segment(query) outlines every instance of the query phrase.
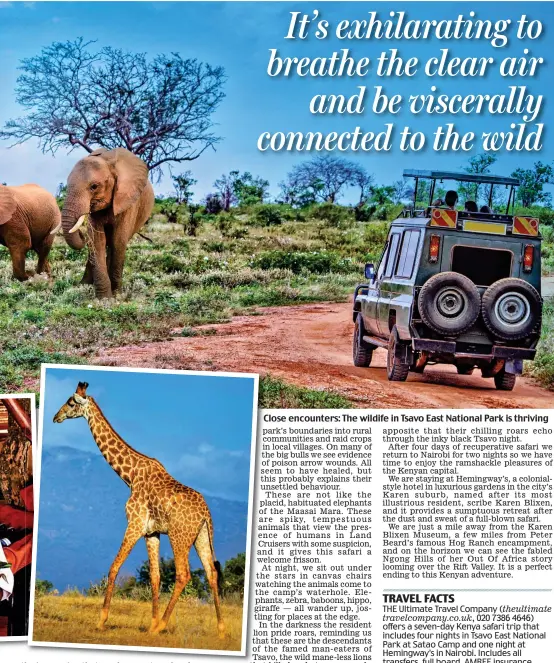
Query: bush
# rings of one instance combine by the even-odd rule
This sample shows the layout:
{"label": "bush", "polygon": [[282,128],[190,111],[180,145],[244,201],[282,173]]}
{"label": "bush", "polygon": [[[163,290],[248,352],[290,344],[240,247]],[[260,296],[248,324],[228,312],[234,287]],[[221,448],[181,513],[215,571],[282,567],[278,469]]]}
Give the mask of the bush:
{"label": "bush", "polygon": [[364,229],[364,241],[369,245],[376,245],[381,248],[383,247],[387,239],[390,226],[390,222],[384,222],[374,221],[367,224]]}
{"label": "bush", "polygon": [[554,226],[554,210],[546,207],[538,206],[534,206],[529,208],[519,207],[515,208],[514,214],[520,216],[531,216],[539,218],[539,223],[548,226]]}
{"label": "bush", "polygon": [[288,205],[272,204],[257,204],[252,210],[251,217],[251,222],[258,226],[264,227],[280,225],[285,221],[290,220],[295,217]]}
{"label": "bush", "polygon": [[199,228],[203,221],[203,217],[199,210],[199,206],[191,206],[188,211],[188,214],[183,215],[182,221],[185,235],[192,237],[196,236]]}
{"label": "bush", "polygon": [[215,225],[223,237],[229,238],[233,231],[237,220],[233,213],[227,212],[222,212],[216,217]]}
{"label": "bush", "polygon": [[332,227],[345,228],[351,226],[355,219],[353,209],[329,203],[324,203],[319,205],[315,205],[310,208],[307,214],[308,220],[321,221]]}
{"label": "bush", "polygon": [[329,391],[319,391],[288,384],[269,375],[261,379],[259,385],[259,394],[258,407],[263,408],[293,408],[342,409],[351,408],[352,404],[342,395]]}
{"label": "bush", "polygon": [[395,204],[391,202],[387,202],[383,204],[370,203],[366,205],[357,212],[357,220],[364,221],[374,220],[387,221],[391,221],[397,218],[404,208],[404,205],[400,204]]}
{"label": "bush", "polygon": [[304,271],[319,274],[323,274],[332,272],[349,273],[347,272],[357,271],[357,266],[348,258],[342,258],[338,253],[331,251],[295,252],[280,250],[261,252],[256,258],[252,260],[251,265],[263,269],[287,269],[298,275]]}
{"label": "bush", "polygon": [[43,596],[49,594],[54,590],[54,586],[52,582],[45,580],[37,579],[35,585],[36,594],[39,596]]}

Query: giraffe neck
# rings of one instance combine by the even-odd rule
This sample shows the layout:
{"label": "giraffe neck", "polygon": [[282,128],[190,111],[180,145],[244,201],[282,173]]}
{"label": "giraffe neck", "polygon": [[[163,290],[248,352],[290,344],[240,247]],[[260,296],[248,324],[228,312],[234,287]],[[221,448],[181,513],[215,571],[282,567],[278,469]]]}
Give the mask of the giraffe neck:
{"label": "giraffe neck", "polygon": [[140,460],[146,457],[138,452],[125,442],[114,430],[93,398],[89,397],[86,417],[93,437],[101,453],[112,468],[128,486],[132,484],[135,469]]}

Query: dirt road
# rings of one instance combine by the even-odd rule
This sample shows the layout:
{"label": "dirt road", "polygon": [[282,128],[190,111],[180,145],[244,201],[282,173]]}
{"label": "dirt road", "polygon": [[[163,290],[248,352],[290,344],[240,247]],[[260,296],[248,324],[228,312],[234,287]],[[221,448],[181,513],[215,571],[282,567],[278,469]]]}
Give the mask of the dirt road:
{"label": "dirt road", "polygon": [[519,378],[513,393],[497,392],[492,381],[481,378],[476,370],[473,376],[458,376],[453,366],[428,367],[423,375],[410,373],[406,383],[389,383],[385,371],[385,350],[376,351],[371,368],[355,368],[351,359],[351,305],[347,303],[336,304],[319,304],[261,309],[257,315],[235,317],[230,323],[197,328],[203,335],[186,338],[175,337],[167,341],[107,350],[97,358],[97,364],[126,366],[269,373],[292,383],[314,389],[333,390],[347,397],[358,407],[387,408],[411,407],[428,408],[444,407],[449,408],[545,408],[554,406],[554,394],[533,384],[530,380]]}

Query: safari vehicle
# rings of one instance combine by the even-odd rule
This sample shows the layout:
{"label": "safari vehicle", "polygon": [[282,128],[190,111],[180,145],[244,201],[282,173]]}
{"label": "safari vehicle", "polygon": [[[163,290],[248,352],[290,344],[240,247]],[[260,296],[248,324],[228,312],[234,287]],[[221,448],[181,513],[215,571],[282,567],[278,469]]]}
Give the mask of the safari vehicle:
{"label": "safari vehicle", "polygon": [[[378,347],[388,348],[387,373],[389,381],[405,381],[410,370],[421,373],[429,364],[454,364],[460,374],[471,374],[477,367],[485,378],[493,378],[497,389],[511,391],[523,369],[523,360],[533,360],[539,338],[542,312],[540,251],[541,241],[538,218],[514,216],[515,189],[520,182],[511,177],[436,171],[407,170],[403,176],[415,179],[413,204],[392,223],[378,266],[365,265],[367,283],[356,286],[352,316],[354,321],[353,358],[355,366],[366,367],[370,365],[373,351]],[[459,211],[434,200],[436,185],[448,180],[486,185],[489,203],[487,212]],[[430,180],[429,206],[418,209],[416,205],[418,184],[422,180]],[[491,211],[495,186],[509,190],[504,212]]]}

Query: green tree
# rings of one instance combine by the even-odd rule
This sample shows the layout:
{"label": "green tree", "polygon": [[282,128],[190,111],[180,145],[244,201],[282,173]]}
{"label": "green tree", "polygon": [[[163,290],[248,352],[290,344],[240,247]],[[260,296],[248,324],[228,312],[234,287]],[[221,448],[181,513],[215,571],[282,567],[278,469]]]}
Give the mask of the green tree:
{"label": "green tree", "polygon": [[[488,203],[488,192],[491,185],[469,182],[459,182],[457,190],[460,203],[463,203],[468,200],[472,200],[476,202],[478,206],[481,204]],[[490,168],[497,162],[497,156],[490,154],[483,153],[472,156],[468,161],[468,164],[463,169],[466,173],[475,174],[485,174],[490,173]]]}
{"label": "green tree", "polygon": [[55,196],[59,209],[62,210],[64,205],[67,192],[67,184],[61,182],[57,187]]}
{"label": "green tree", "polygon": [[180,174],[172,176],[173,183],[176,194],[177,202],[181,204],[189,205],[192,201],[193,196],[192,187],[196,185],[198,182],[193,176],[192,171],[188,170]]}
{"label": "green tree", "polygon": [[552,206],[552,194],[544,191],[544,186],[550,184],[554,184],[554,170],[552,165],[543,163],[539,161],[530,169],[517,168],[511,175],[520,180],[520,185],[517,190],[516,199],[523,207],[530,207],[534,205]]}
{"label": "green tree", "polygon": [[[160,592],[169,592],[171,587],[175,584],[176,575],[174,558],[165,559],[163,556],[160,560]],[[150,564],[148,559],[137,569],[136,574],[137,584],[142,585],[150,585]]]}
{"label": "green tree", "polygon": [[47,580],[37,579],[35,585],[36,593],[39,595],[45,595],[51,593],[54,589],[53,583]]}
{"label": "green tree", "polygon": [[[205,577],[205,573],[203,569],[191,570],[191,578],[185,589],[185,594],[199,598],[206,598],[209,592],[209,588]],[[176,578],[175,563],[173,558],[167,559],[162,557],[160,561],[160,591],[164,593],[168,593],[172,591]],[[150,565],[148,559],[136,570],[136,584],[143,586],[150,586]]]}
{"label": "green tree", "polygon": [[224,595],[226,594],[239,593],[242,597],[244,594],[245,575],[246,561],[246,557],[245,553],[240,553],[233,558],[228,560],[227,560],[222,570],[222,587]]}
{"label": "green tree", "polygon": [[248,206],[263,203],[267,195],[269,185],[269,181],[262,178],[254,176],[249,172],[245,172],[234,181],[234,194],[239,206]]}
{"label": "green tree", "polygon": [[267,195],[267,191],[269,187],[269,182],[260,177],[257,177],[246,171],[241,175],[237,169],[223,175],[215,181],[213,186],[219,194],[224,211],[228,211],[231,207],[236,205],[243,206],[251,205],[263,202]]}

